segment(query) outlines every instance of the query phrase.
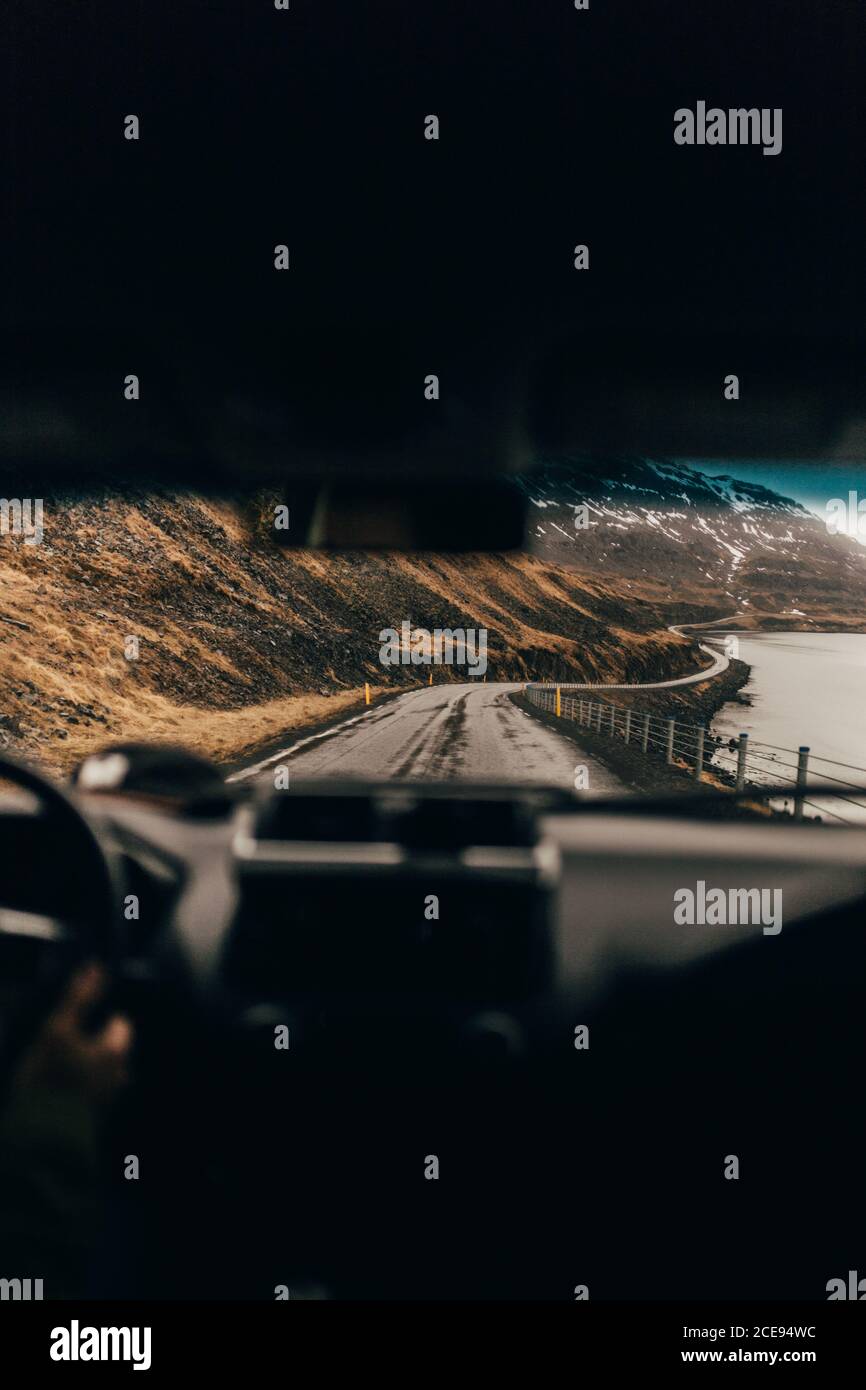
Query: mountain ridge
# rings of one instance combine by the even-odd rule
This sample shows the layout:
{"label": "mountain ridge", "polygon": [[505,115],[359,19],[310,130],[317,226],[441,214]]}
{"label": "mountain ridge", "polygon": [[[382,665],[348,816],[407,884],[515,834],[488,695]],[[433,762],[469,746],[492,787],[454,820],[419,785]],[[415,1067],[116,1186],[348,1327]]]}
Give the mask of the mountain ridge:
{"label": "mountain ridge", "polygon": [[[795,500],[756,483],[739,480],[729,474],[713,476],[694,467],[663,460],[626,458],[611,460],[556,459],[542,462],[536,474],[522,483],[530,504],[529,540],[533,552],[548,561],[585,574],[603,573],[608,580],[657,582],[687,601],[718,604],[744,612],[746,625],[776,627],[781,623],[863,630],[866,611],[866,551],[855,539],[832,535],[819,517]],[[585,527],[574,526],[580,508],[585,508]]]}

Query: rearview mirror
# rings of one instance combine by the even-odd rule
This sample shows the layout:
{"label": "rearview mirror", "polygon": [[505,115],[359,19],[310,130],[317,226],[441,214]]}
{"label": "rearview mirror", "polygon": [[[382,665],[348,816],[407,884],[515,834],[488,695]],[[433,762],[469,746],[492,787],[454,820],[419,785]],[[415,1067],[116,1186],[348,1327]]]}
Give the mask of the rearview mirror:
{"label": "rearview mirror", "polygon": [[491,477],[475,479],[445,475],[440,478],[416,480],[394,479],[358,480],[336,477],[292,483],[287,487],[284,525],[276,527],[277,541],[285,546],[321,549],[384,549],[445,552],[514,550],[523,544],[526,518],[526,498],[509,478]]}

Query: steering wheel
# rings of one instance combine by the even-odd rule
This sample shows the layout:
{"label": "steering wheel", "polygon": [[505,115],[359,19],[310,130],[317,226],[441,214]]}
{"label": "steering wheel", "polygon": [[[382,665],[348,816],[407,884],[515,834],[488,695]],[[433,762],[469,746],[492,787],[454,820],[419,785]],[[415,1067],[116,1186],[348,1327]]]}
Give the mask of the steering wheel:
{"label": "steering wheel", "polygon": [[25,937],[51,936],[53,928],[59,938],[71,938],[85,957],[98,960],[110,968],[118,962],[120,943],[119,925],[122,921],[120,886],[117,874],[92,827],[79,809],[71,795],[33,768],[0,751],[0,780],[11,783],[36,795],[56,835],[64,838],[70,857],[77,861],[89,889],[86,916],[79,914],[74,919],[51,920],[20,910],[0,907],[0,934]]}

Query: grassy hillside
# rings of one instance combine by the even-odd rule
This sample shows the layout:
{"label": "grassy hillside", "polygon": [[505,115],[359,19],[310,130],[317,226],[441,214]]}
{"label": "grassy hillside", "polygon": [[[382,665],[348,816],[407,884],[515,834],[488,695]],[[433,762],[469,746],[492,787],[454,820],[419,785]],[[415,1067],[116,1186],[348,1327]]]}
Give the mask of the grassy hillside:
{"label": "grassy hillside", "polygon": [[[219,761],[236,758],[285,732],[319,721],[357,703],[367,680],[377,693],[426,680],[427,668],[383,668],[378,661],[379,630],[408,620],[418,627],[487,627],[490,679],[643,679],[691,667],[691,645],[664,630],[669,621],[713,616],[718,610],[675,604],[661,586],[603,583],[527,555],[452,557],[291,551],[274,546],[267,509],[164,493],[119,496],[105,491],[87,496],[46,499],[44,541],[32,548],[13,535],[0,536],[0,742],[58,772],[67,769],[84,753],[116,737],[179,741]],[[461,668],[438,667],[433,679],[462,679]],[[126,659],[125,642],[138,637],[139,658]]]}

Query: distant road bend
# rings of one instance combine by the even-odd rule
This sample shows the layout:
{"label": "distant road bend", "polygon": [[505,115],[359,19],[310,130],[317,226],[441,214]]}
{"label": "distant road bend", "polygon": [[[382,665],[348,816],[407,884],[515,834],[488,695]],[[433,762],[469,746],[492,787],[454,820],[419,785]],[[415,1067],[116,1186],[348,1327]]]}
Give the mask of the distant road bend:
{"label": "distant road bend", "polygon": [[[721,674],[730,664],[729,658],[722,651],[699,642],[699,650],[711,657],[711,665],[685,676],[657,682],[640,682],[628,684],[614,684],[605,682],[587,683],[567,683],[547,682],[539,683],[550,686],[559,685],[562,690],[602,689],[617,690],[660,689],[698,683]],[[686,630],[715,629],[724,623],[740,617],[739,613],[709,622],[669,625],[668,630],[680,636],[688,635]]]}

